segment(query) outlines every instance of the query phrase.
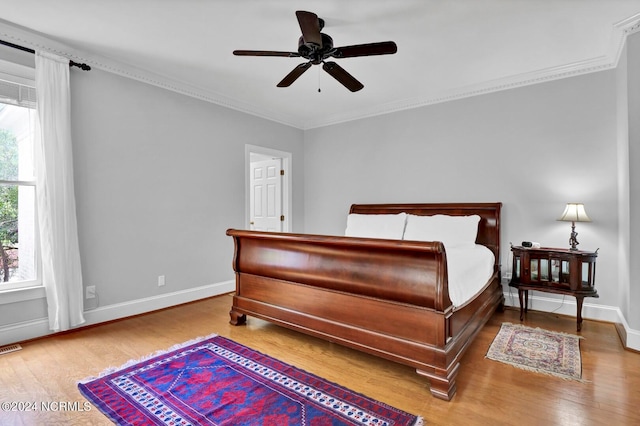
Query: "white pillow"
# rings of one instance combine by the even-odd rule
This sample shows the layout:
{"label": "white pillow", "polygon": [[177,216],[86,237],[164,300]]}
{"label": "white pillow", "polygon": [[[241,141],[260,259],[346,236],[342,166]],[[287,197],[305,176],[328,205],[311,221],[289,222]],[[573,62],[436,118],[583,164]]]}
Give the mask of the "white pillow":
{"label": "white pillow", "polygon": [[441,241],[446,246],[450,247],[464,245],[471,245],[475,244],[480,217],[479,215],[465,216],[453,216],[443,215],[423,216],[413,215],[409,214],[407,218],[407,223],[404,235],[404,240],[431,241]]}
{"label": "white pillow", "polygon": [[347,227],[345,231],[345,236],[369,238],[394,239],[402,239],[405,227],[407,213],[401,213],[397,214],[348,214]]}

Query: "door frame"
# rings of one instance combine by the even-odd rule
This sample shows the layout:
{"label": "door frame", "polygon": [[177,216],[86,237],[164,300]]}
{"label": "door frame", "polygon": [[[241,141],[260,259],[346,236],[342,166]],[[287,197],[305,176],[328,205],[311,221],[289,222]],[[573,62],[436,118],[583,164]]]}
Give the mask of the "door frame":
{"label": "door frame", "polygon": [[282,161],[282,170],[284,170],[284,179],[282,179],[282,213],[285,218],[282,224],[282,232],[291,232],[292,228],[292,153],[250,144],[245,144],[245,229],[250,229],[250,194],[251,190],[250,185],[251,153],[270,156],[274,158],[280,158]]}

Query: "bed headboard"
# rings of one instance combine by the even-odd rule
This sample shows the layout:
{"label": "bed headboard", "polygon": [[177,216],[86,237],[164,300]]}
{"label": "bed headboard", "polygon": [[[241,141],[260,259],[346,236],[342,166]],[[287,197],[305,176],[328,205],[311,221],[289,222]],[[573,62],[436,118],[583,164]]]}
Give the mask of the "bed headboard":
{"label": "bed headboard", "polygon": [[501,207],[502,203],[442,203],[420,204],[353,204],[350,209],[349,213],[364,214],[395,214],[403,212],[410,214],[425,216],[440,214],[455,216],[479,215],[481,217],[478,227],[478,231],[476,243],[484,245],[493,251],[496,259],[496,268],[500,263],[500,221]]}

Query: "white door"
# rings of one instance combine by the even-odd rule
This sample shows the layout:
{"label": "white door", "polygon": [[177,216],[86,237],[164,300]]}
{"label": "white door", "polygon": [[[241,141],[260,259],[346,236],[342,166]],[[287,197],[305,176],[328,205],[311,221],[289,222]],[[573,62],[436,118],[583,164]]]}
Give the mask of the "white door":
{"label": "white door", "polygon": [[250,166],[250,229],[263,231],[282,232],[282,178],[281,174],[282,166],[282,160],[279,158],[274,159],[252,162]]}

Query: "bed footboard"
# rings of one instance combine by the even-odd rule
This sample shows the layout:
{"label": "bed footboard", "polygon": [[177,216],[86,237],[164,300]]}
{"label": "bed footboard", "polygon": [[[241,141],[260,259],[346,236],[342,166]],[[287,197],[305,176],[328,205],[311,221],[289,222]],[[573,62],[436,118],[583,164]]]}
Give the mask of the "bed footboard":
{"label": "bed footboard", "polygon": [[[230,323],[236,325],[244,324],[248,315],[259,318],[305,333],[413,367],[419,374],[429,378],[432,395],[450,401],[456,390],[456,379],[462,355],[476,334],[503,301],[498,268],[483,292],[461,309],[454,309],[448,292],[446,252],[442,243],[248,231],[229,229],[226,234],[234,238],[235,251],[233,265],[236,276],[236,289],[230,314]],[[498,226],[499,204],[496,213],[488,213],[488,217]]]}
{"label": "bed footboard", "polygon": [[447,286],[446,254],[441,242],[419,242],[316,235],[275,233],[254,231],[228,230],[227,235],[234,237],[235,249],[233,269],[243,277],[249,275],[266,279],[268,278],[342,292],[393,301],[443,311],[451,307]]}

